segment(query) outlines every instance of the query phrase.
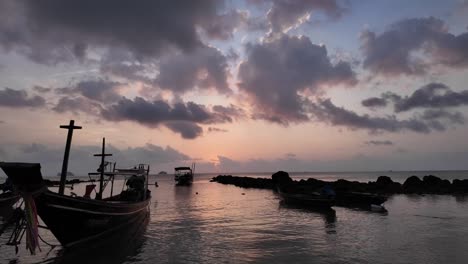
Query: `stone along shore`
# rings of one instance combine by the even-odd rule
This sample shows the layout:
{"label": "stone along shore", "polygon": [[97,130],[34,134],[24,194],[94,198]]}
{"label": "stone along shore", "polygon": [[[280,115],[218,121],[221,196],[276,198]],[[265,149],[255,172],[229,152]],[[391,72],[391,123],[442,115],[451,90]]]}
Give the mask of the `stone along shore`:
{"label": "stone along shore", "polygon": [[225,184],[233,185],[244,188],[276,189],[276,185],[283,183],[292,184],[309,188],[321,188],[326,185],[330,185],[336,192],[359,192],[390,195],[393,194],[451,194],[455,195],[460,194],[468,194],[468,179],[460,180],[456,179],[451,182],[432,175],[425,176],[421,179],[416,176],[411,176],[405,180],[403,184],[393,181],[389,176],[379,176],[377,181],[362,182],[340,179],[336,181],[328,182],[311,178],[304,180],[304,179],[297,181],[292,180],[286,172],[280,171],[273,174],[271,178],[257,178],[226,175],[218,175],[210,181]]}

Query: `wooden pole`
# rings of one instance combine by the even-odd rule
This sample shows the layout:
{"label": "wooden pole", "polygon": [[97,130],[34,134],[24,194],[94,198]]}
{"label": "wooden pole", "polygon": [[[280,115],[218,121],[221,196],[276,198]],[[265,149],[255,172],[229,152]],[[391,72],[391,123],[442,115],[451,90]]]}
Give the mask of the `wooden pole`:
{"label": "wooden pole", "polygon": [[112,154],[106,154],[105,151],[105,138],[103,138],[102,146],[102,150],[101,154],[94,154],[94,156],[100,156],[101,158],[101,164],[100,168],[101,168],[100,180],[100,184],[99,193],[97,193],[96,198],[96,199],[100,200],[102,199],[103,189],[103,184],[105,169],[105,165],[104,167],[105,161],[105,157],[108,156],[112,156]]}
{"label": "wooden pole", "polygon": [[68,164],[69,156],[71,145],[72,138],[74,129],[80,129],[83,127],[79,126],[75,126],[74,124],[74,120],[70,120],[69,126],[65,125],[61,125],[60,128],[67,129],[68,129],[67,139],[65,149],[64,157],[62,167],[60,182],[59,189],[59,194],[64,194],[64,192],[66,180],[68,169]]}

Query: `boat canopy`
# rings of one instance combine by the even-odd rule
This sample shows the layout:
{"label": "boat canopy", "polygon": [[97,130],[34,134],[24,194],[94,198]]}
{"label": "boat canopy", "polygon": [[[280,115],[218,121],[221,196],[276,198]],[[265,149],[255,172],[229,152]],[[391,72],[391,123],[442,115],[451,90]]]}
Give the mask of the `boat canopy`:
{"label": "boat canopy", "polygon": [[40,171],[41,167],[39,163],[26,163],[4,162],[0,162],[0,167],[10,179],[14,185],[22,186],[26,186],[43,185],[43,180],[42,175]]}
{"label": "boat canopy", "polygon": [[189,167],[177,167],[176,166],[175,171],[184,170],[191,170],[191,168]]}

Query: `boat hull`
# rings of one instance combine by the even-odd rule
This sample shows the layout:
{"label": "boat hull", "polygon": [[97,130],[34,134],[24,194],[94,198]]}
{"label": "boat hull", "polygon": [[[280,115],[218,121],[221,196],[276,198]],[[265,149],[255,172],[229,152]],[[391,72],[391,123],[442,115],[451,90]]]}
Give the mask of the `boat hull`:
{"label": "boat hull", "polygon": [[9,209],[19,200],[20,196],[17,194],[12,193],[8,192],[10,193],[4,193],[0,194],[0,211],[2,210]]}
{"label": "boat hull", "polygon": [[361,207],[370,208],[371,205],[380,205],[384,203],[387,199],[387,197],[379,195],[371,194],[367,193],[349,192],[337,192],[336,199],[336,206],[353,207]]}
{"label": "boat hull", "polygon": [[175,182],[176,180],[176,185],[180,186],[184,186],[191,185],[193,181],[193,176],[183,175],[185,176],[182,176],[176,177]]}
{"label": "boat hull", "polygon": [[282,191],[278,188],[278,192],[284,203],[291,205],[303,206],[318,209],[330,209],[334,204],[334,199],[329,198],[318,195],[307,194],[299,193],[290,193]]}
{"label": "boat hull", "polygon": [[100,238],[121,228],[138,222],[147,215],[150,197],[143,201],[139,202],[105,201],[107,200],[94,200],[78,197],[71,197],[47,191],[36,198],[36,203],[38,214],[63,247],[72,247],[87,241]]}

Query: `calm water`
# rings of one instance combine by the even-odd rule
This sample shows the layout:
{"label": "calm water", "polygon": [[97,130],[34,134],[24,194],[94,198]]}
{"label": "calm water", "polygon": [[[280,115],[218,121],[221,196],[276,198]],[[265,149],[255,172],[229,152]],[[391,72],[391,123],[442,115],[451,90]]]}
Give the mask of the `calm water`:
{"label": "calm water", "polygon": [[[389,212],[385,214],[335,207],[335,213],[325,214],[308,210],[287,207],[281,204],[276,194],[269,190],[246,189],[208,182],[213,175],[198,175],[192,187],[174,187],[171,176],[163,176],[152,179],[158,181],[160,187],[151,186],[153,197],[149,221],[130,234],[119,233],[110,244],[68,252],[58,247],[53,248],[41,243],[42,252],[32,257],[26,252],[24,242],[20,245],[18,256],[12,247],[0,246],[0,263],[247,263],[464,263],[468,263],[468,198],[448,196],[415,196],[397,195],[388,200],[385,205]],[[323,173],[319,174],[293,174],[294,178],[307,178],[311,176],[322,179],[346,178],[363,181],[374,180],[383,173],[358,173],[344,178],[342,174]],[[441,178],[467,178],[467,172],[436,173]],[[57,243],[46,230],[41,230],[41,236],[52,245]],[[76,185],[73,191],[79,194],[83,193],[84,185]],[[8,239],[9,231],[0,237],[1,244]],[[116,189],[121,189],[122,181],[117,181]],[[400,175],[402,179],[417,173]],[[250,174],[257,177],[269,175]],[[391,173],[385,174],[394,177]]]}

